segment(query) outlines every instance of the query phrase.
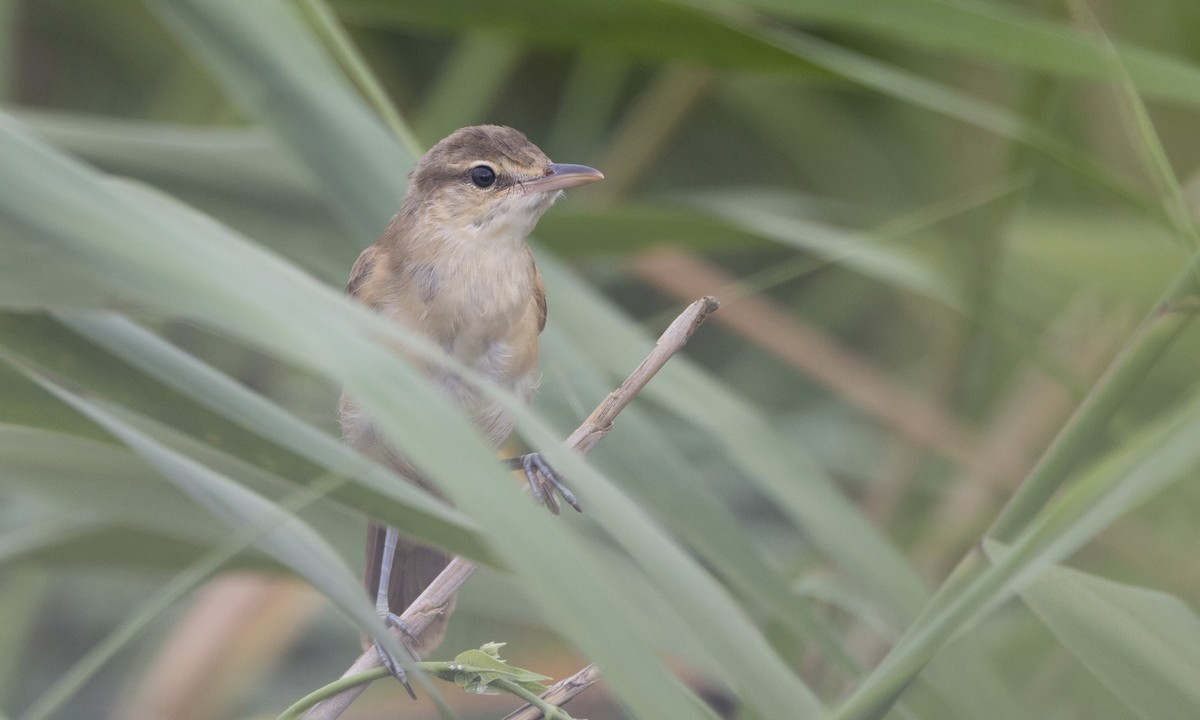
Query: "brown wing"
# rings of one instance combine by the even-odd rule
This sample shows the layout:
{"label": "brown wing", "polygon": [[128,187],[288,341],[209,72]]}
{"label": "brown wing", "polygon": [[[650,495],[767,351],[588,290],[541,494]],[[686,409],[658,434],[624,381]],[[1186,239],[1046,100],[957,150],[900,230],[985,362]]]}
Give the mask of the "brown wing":
{"label": "brown wing", "polygon": [[353,297],[358,297],[363,284],[372,273],[378,258],[378,245],[372,244],[362,251],[353,266],[346,287],[346,293]]}
{"label": "brown wing", "polygon": [[538,313],[538,329],[539,333],[544,330],[547,320],[548,310],[543,281],[540,272],[535,265],[534,270],[534,295]]}

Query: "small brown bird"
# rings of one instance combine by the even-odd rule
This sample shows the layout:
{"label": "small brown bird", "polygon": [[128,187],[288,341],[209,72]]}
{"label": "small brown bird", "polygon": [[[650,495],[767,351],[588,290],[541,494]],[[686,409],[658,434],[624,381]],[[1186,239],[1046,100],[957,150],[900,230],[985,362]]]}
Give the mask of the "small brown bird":
{"label": "small brown bird", "polygon": [[[353,266],[346,292],[379,313],[436,342],[452,359],[509,389],[528,403],[537,384],[538,337],[548,317],[543,283],[526,240],[539,218],[566,189],[599,180],[604,175],[588,166],[555,164],[520,132],[508,127],[486,125],[460,129],[437,144],[416,164],[399,212],[375,243],[365,249]],[[399,615],[427,586],[449,562],[445,553],[402,539],[397,529],[371,523],[368,534],[365,584],[386,623],[400,627]],[[504,410],[445,367],[413,357],[425,373],[466,412],[498,448],[510,435],[514,423]],[[344,438],[353,447],[387,464],[409,480],[429,488],[403,457],[383,443],[369,418],[362,416],[351,399],[343,397],[338,409]],[[523,469],[537,498],[557,513],[556,493],[578,510],[575,499],[540,455],[533,453],[507,461],[511,467]],[[421,655],[441,643],[452,604],[417,638],[410,638],[414,654]],[[392,674],[403,680],[403,670],[380,647],[380,656]]]}

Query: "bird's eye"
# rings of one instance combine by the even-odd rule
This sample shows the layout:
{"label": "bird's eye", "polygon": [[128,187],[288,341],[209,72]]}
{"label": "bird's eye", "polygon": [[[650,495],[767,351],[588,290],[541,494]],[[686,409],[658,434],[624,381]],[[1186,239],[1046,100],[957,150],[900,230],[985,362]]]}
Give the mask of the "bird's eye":
{"label": "bird's eye", "polygon": [[470,169],[470,178],[473,184],[481,188],[487,188],[491,186],[495,183],[497,177],[495,171],[490,167],[486,165],[479,165]]}

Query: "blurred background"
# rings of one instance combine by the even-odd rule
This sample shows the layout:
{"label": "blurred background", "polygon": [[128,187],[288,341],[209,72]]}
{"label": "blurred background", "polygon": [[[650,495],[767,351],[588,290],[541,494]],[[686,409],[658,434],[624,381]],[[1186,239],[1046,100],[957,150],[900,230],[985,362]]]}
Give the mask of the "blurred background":
{"label": "blurred background", "polygon": [[[1144,323],[1165,296],[1188,314],[1196,289],[1175,281],[1198,248],[1190,208],[1200,151],[1200,6],[1190,0],[797,2],[415,2],[368,0],[227,3],[0,0],[1,109],[58,152],[174,197],[336,288],[388,218],[355,210],[354,197],[395,208],[412,158],[457,127],[486,122],[517,126],[556,161],[600,167],[607,180],[569,194],[537,226],[535,252],[552,273],[537,411],[565,437],[687,302],[713,294],[723,305],[685,349],[705,392],[638,403],[591,459],[738,596],[779,655],[828,707],[837,708],[922,605],[901,613],[838,560],[804,518],[823,507],[802,482],[772,486],[755,471],[756,436],[798,449],[811,463],[793,470],[825,477],[896,554],[885,561],[920,593],[934,591],[980,540],[1115,357],[1144,347]],[[0,600],[0,707],[5,717],[190,718],[273,717],[302,695],[337,677],[357,653],[356,630],[308,585],[250,551],[226,563],[212,580],[153,611],[143,604],[210,546],[148,521],[195,523],[197,537],[220,537],[222,525],[196,509],[163,511],[132,482],[120,496],[72,480],[93,465],[124,473],[124,458],[80,451],[54,466],[21,454],[46,430],[104,443],[112,438],[4,363],[0,388]],[[1028,599],[999,604],[970,634],[990,669],[969,712],[949,693],[918,683],[890,717],[1164,718],[1155,702],[1115,680],[1072,640],[1065,616]],[[11,291],[0,324],[0,346],[205,445],[286,479],[319,475],[309,462],[239,432],[166,385],[134,372],[42,313],[55,305]],[[1179,460],[1176,481],[1090,533],[1068,560],[1088,580],[1154,591],[1181,638],[1195,637],[1200,501],[1193,460]],[[1195,394],[1200,337],[1183,322],[1151,354],[1024,523],[1078,473],[1125,453]],[[558,679],[587,661],[543,624],[509,576],[486,569],[464,591],[445,648],[509,639],[512,662]],[[144,316],[145,327],[333,435],[335,384],[197,324]],[[806,607],[853,661],[844,664],[751,598],[739,568]],[[394,184],[358,187],[358,167],[338,165],[342,144],[365,132],[399,137],[404,151],[377,157]],[[311,522],[353,567],[361,567],[363,509],[332,503]],[[408,705],[400,688],[378,683],[346,717],[436,717],[430,700]],[[757,717],[706,671],[679,660],[678,672],[732,717]],[[364,108],[303,124],[301,97],[352,98]],[[462,717],[501,717],[516,701],[445,694]],[[597,687],[571,706],[574,717],[626,718]],[[1200,664],[1158,648],[1147,673],[1196,677]],[[293,72],[254,76],[256,51],[297,62]],[[102,642],[117,642],[112,655],[88,671],[75,664]],[[629,338],[608,336],[586,309],[600,305]],[[0,157],[0,193],[25,181]],[[1179,706],[1200,710],[1200,699],[1180,689]],[[131,621],[142,624],[124,640],[109,634]],[[4,224],[10,244],[26,227]]]}

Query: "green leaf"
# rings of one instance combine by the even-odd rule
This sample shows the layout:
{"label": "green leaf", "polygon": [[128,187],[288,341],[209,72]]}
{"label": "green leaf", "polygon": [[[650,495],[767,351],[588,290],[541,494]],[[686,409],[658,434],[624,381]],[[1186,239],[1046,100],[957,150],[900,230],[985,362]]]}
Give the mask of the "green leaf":
{"label": "green leaf", "polygon": [[[793,20],[828,27],[865,32],[877,37],[910,44],[928,50],[944,51],[1083,80],[1112,80],[1116,78],[1102,40],[1069,25],[1051,22],[1018,5],[977,0],[900,0],[885,2],[870,0],[811,0],[800,4],[783,0],[747,0],[746,5]],[[1119,44],[1116,51],[1127,66],[1138,90],[1148,96],[1200,105],[1200,68],[1186,60],[1128,44]]]}
{"label": "green leaf", "polygon": [[179,490],[233,528],[261,525],[265,534],[255,542],[261,549],[297,571],[328,596],[362,627],[369,628],[376,634],[383,634],[386,630],[363,594],[357,591],[357,579],[333,549],[305,524],[282,508],[238,483],[166,447],[93,403],[27,368],[31,378],[113,434],[151,465]]}
{"label": "green leaf", "polygon": [[1119,583],[1063,566],[1048,567],[1020,593],[1022,599],[1066,648],[1137,715],[1148,720],[1200,716],[1200,687],[1195,680],[1200,676],[1200,618],[1178,598],[1164,593]]}
{"label": "green leaf", "polygon": [[553,250],[558,256],[566,258],[620,256],[637,250],[667,243],[680,243],[699,251],[750,251],[771,247],[760,235],[747,231],[719,218],[665,204],[625,203],[615,207],[586,207],[565,202],[539,221],[536,233],[537,245]]}
{"label": "green leaf", "polygon": [[1194,473],[1200,465],[1200,446],[1194,441],[1200,430],[1200,393],[1193,393],[1180,408],[1092,466],[1062,494],[1039,513],[1005,552],[997,553],[995,562],[959,583],[952,576],[945,599],[926,608],[882,661],[833,715],[841,720],[881,717],[935,654],[952,639],[1021,590],[1049,565],[1064,560],[1118,518],[1158,494],[1171,484]]}
{"label": "green leaf", "polygon": [[522,56],[521,48],[508,38],[490,31],[480,31],[466,36],[457,46],[453,55],[443,68],[416,124],[416,133],[430,146],[460,127],[486,122],[488,110],[502,91]]}
{"label": "green leaf", "polygon": [[501,5],[477,0],[453,3],[396,3],[383,0],[340,0],[334,4],[350,21],[374,26],[446,31],[481,30],[512,35],[541,46],[593,49],[643,58],[701,61],[721,66],[748,68],[805,68],[801,63],[688,5],[664,2],[636,0],[583,0],[567,4],[546,0],[521,0]]}
{"label": "green leaf", "polygon": [[1031,147],[1056,161],[1066,168],[1109,192],[1150,217],[1162,218],[1161,207],[1124,178],[1108,169],[1074,144],[1055,136],[1039,124],[1011,111],[1005,106],[979,98],[900,67],[819,38],[772,27],[757,31],[773,42],[818,65],[872,90],[953,118]]}
{"label": "green leaf", "polygon": [[[369,24],[456,31],[468,28],[501,31],[537,44],[576,49],[602,48],[611,53],[622,52],[641,57],[698,60],[722,67],[805,71],[808,66],[791,61],[768,41],[756,41],[741,31],[770,23],[774,16],[811,27],[861,33],[927,50],[948,52],[1089,81],[1114,79],[1101,42],[1076,28],[1046,20],[1023,8],[992,2],[917,0],[820,0],[798,3],[781,0],[749,0],[741,10],[716,2],[609,1],[585,0],[565,5],[544,0],[515,0],[502,6],[476,1],[448,5],[387,3],[382,0],[342,0],[336,4],[350,19]],[[1183,59],[1125,43],[1117,48],[1139,91],[1149,96],[1200,105],[1200,69]]]}
{"label": "green leaf", "polygon": [[[366,459],[327,434],[307,424],[274,403],[126,319],[113,315],[75,315],[61,318],[66,325],[129,363],[187,396],[200,405],[231,420],[241,431],[263,437],[328,471],[354,478],[365,492],[339,488],[330,493],[332,497],[400,527],[423,527],[427,538],[439,545],[473,557],[483,557],[483,552],[468,519],[409,483],[401,482],[393,473]],[[206,442],[211,442],[209,431],[205,433]]]}
{"label": "green leaf", "polygon": [[932,298],[952,308],[960,309],[963,305],[959,292],[946,279],[897,243],[888,243],[876,240],[865,233],[839,228],[799,216],[797,197],[770,189],[739,189],[735,190],[700,192],[682,196],[682,200],[699,211],[709,213],[728,222],[735,227],[796,249],[811,253],[825,260],[899,288]]}
{"label": "green leaf", "polygon": [[13,108],[14,117],[33,128],[47,141],[114,174],[133,177],[161,186],[202,188],[209,192],[239,197],[248,204],[293,205],[300,200],[316,202],[320,195],[320,186],[305,165],[287,153],[277,137],[262,127],[198,127],[189,125]]}
{"label": "green leaf", "polygon": [[128,450],[110,442],[102,442],[40,429],[5,424],[0,426],[0,454],[5,470],[0,479],[0,487],[57,507],[64,513],[102,523],[140,528],[157,534],[198,542],[211,542],[221,535],[193,511],[193,505],[179,489],[163,483],[146,463]]}
{"label": "green leaf", "polygon": [[[349,232],[345,241],[353,248],[375,238],[385,226],[405,188],[405,173],[416,160],[396,142],[345,80],[339,69],[307,29],[292,3],[231,0],[153,0],[148,3],[214,73],[214,77],[251,115],[266,123],[326,183],[343,188],[345,192],[325,196]],[[366,157],[356,154],[352,146],[369,144],[375,151]],[[347,163],[347,157],[358,156],[362,164]]]}
{"label": "green leaf", "polygon": [[[662,429],[637,403],[622,412],[619,422],[620,431],[611,444],[598,446],[590,458],[712,569],[736,595],[740,602],[769,617],[798,636],[818,641],[830,656],[846,663],[847,657],[830,622],[813,614],[805,603],[798,603],[781,572],[769,563],[727,504],[712,491],[712,470],[673,445],[664,443]],[[614,381],[593,364],[592,359],[573,346],[557,324],[549,325],[541,338],[541,363],[544,381],[549,387],[558,382],[569,383],[571,393],[584,397],[602,397]],[[555,410],[574,419],[568,408],[554,408],[555,402],[562,403],[564,393],[543,392],[535,405],[540,409]],[[662,589],[668,599],[675,593],[668,586]],[[646,477],[654,478],[654,482],[643,482]]]}
{"label": "green leaf", "polygon": [[459,653],[444,671],[437,673],[440,678],[455,682],[467,692],[475,694],[505,694],[504,690],[492,686],[498,680],[507,680],[530,692],[540,693],[548,689],[539,682],[550,678],[528,670],[509,665],[499,657],[498,651],[506,643],[488,643],[477,649],[472,649]]}
{"label": "green leaf", "polygon": [[[676,358],[645,388],[641,397],[652,400],[699,427],[793,523],[876,599],[892,619],[911,618],[919,610],[926,592],[893,544],[879,534],[848,501],[805,450],[781,437],[766,417],[724,385],[683,358]],[[560,326],[580,349],[615,374],[639,362],[638,333],[619,316],[608,301],[574,282],[565,268],[551,257],[538,257],[549,295],[575,322]]]}

